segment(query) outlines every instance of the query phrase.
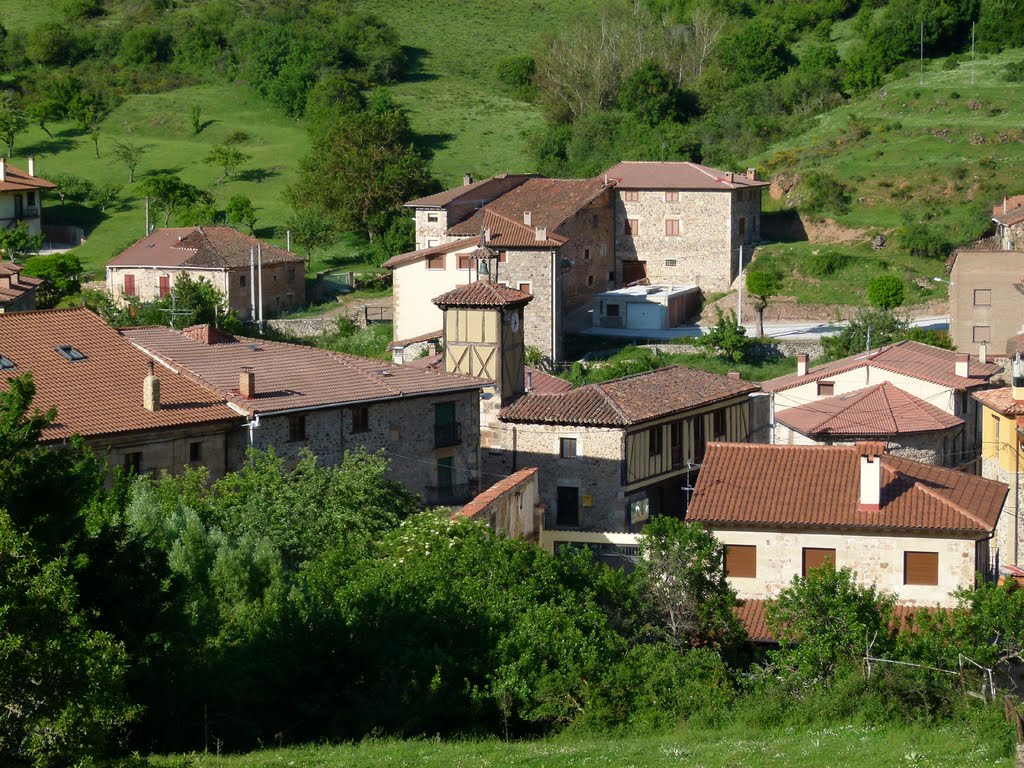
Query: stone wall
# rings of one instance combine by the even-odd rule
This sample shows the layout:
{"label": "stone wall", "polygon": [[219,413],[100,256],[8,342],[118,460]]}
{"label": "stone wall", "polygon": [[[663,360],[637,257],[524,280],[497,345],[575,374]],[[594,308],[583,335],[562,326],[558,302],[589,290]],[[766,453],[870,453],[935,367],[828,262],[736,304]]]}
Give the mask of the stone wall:
{"label": "stone wall", "polygon": [[[765,599],[773,597],[790,584],[793,576],[802,574],[803,548],[823,548],[836,550],[836,568],[850,567],[855,571],[859,582],[876,585],[879,589],[895,594],[901,604],[930,606],[935,605],[950,606],[956,603],[953,594],[957,589],[973,587],[976,567],[976,542],[968,539],[899,536],[876,533],[862,535],[835,531],[824,531],[809,533],[774,530],[739,530],[711,528],[722,544],[756,546],[756,578],[729,578],[729,582],[741,599]],[[938,553],[938,586],[904,585],[904,555],[906,551]]]}
{"label": "stone wall", "polygon": [[[902,458],[942,467],[954,467],[953,445],[961,427],[955,427],[948,430],[935,432],[913,433],[886,436],[887,453]],[[782,423],[776,423],[774,443],[782,445],[823,445],[846,446],[853,445],[859,441],[879,438],[875,436],[852,437],[848,439],[816,439],[797,431]]]}
{"label": "stone wall", "polygon": [[559,249],[559,257],[573,263],[572,267],[559,270],[562,291],[562,312],[568,313],[585,306],[589,306],[594,294],[618,287],[615,252],[614,210],[612,204],[612,191],[608,189],[600,193],[590,206],[582,210],[559,230],[570,240]]}
{"label": "stone wall", "polygon": [[325,335],[336,332],[338,328],[338,316],[320,317],[289,319],[274,319],[267,321],[267,326],[275,330],[298,337],[308,337]]}
{"label": "stone wall", "polygon": [[[106,455],[106,460],[112,469],[124,467],[127,455],[139,453],[139,473],[159,477],[164,474],[180,475],[186,468],[206,467],[212,480],[222,477],[228,469],[237,469],[237,465],[228,467],[230,453],[229,445],[239,437],[245,417],[239,416],[236,424],[206,425],[172,428],[149,433],[135,434],[110,438],[95,438],[86,441],[90,446]],[[191,460],[192,444],[198,444],[198,459]]]}
{"label": "stone wall", "polygon": [[983,477],[1006,483],[1009,489],[991,546],[993,550],[993,563],[997,565],[1016,565],[1024,568],[1024,482],[1017,472],[1006,470],[999,466],[998,458],[984,456],[981,461],[981,473]]}
{"label": "stone wall", "polygon": [[451,517],[455,519],[462,517],[486,524],[496,532],[508,536],[534,541],[538,540],[542,524],[543,510],[539,495],[539,470],[535,468],[525,468],[498,482],[483,492]]}
{"label": "stone wall", "polygon": [[[749,358],[754,361],[772,359],[780,355],[784,357],[794,357],[801,353],[807,353],[812,360],[824,354],[820,341],[810,340],[781,340],[763,344],[759,343],[751,346],[748,353]],[[679,343],[640,345],[661,354],[698,354],[705,353],[706,349],[695,344]]]}
{"label": "stone wall", "polygon": [[415,227],[415,246],[418,250],[447,242],[452,239],[445,234],[447,227],[448,216],[446,210],[416,209],[414,217]]}

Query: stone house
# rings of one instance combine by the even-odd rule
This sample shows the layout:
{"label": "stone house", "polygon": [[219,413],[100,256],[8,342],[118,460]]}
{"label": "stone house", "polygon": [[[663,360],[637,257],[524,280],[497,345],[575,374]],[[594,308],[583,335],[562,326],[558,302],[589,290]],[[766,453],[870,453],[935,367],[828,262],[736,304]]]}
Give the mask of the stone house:
{"label": "stone house", "polygon": [[254,320],[278,316],[282,313],[301,308],[305,303],[304,260],[299,256],[262,242],[229,227],[219,226],[158,229],[135,243],[106,264],[106,288],[113,300],[123,304],[132,296],[145,303],[169,296],[179,275],[186,273],[193,279],[207,281],[223,294],[226,306],[244,320]]}
{"label": "stone house", "polygon": [[35,158],[29,158],[27,171],[11,165],[6,158],[0,157],[0,228],[14,227],[21,223],[26,225],[30,234],[37,235],[42,234],[41,197],[44,191],[54,189],[56,185],[35,175]]}
{"label": "stone house", "polygon": [[0,314],[0,390],[5,390],[7,381],[30,371],[37,390],[33,406],[44,411],[53,405],[57,411],[56,421],[43,432],[44,444],[60,445],[73,435],[80,435],[89,446],[104,454],[110,466],[147,474],[178,473],[189,467],[206,466],[214,479],[228,471],[228,446],[245,421],[215,390],[165,367],[157,366],[128,340],[86,308]]}
{"label": "stone house", "polygon": [[248,448],[263,450],[271,447],[292,466],[306,448],[324,465],[339,464],[346,450],[364,448],[369,452],[383,451],[391,463],[390,476],[423,496],[429,505],[463,504],[479,492],[479,380],[297,345],[226,335],[204,324],[179,331],[154,327],[127,329],[123,331],[136,347],[168,369],[201,382],[217,391],[245,419],[228,447],[228,466],[241,467]]}
{"label": "stone house", "polygon": [[441,326],[441,313],[432,300],[440,294],[480,278],[480,261],[472,255],[480,245],[498,254],[492,266],[496,282],[535,296],[525,315],[526,344],[537,348],[548,359],[562,360],[565,332],[589,326],[589,304],[594,294],[617,285],[611,191],[603,179],[550,179],[529,175],[497,177],[405,203],[415,211],[417,250],[391,258],[384,265],[393,271],[395,344],[430,333]]}
{"label": "stone house", "polygon": [[1008,491],[1007,484],[886,454],[882,443],[866,442],[851,446],[709,445],[686,519],[704,524],[725,546],[725,565],[729,581],[741,599],[770,600],[794,578],[827,561],[855,570],[859,581],[896,595],[899,603],[909,606],[951,606],[956,590],[974,587],[977,572],[987,577],[995,573],[989,547]]}
{"label": "stone house", "polygon": [[13,263],[0,260],[0,314],[7,312],[30,311],[36,309],[36,290],[44,281],[40,278],[31,277],[20,274],[23,268],[19,265]]}
{"label": "stone house", "polygon": [[1003,250],[1024,250],[1024,195],[1017,195],[1012,197],[1004,198],[1003,202],[993,207],[992,219],[996,226],[996,238]]}
{"label": "stone house", "polygon": [[[946,423],[947,427],[903,435],[898,430],[887,434],[867,432],[893,441],[894,450],[905,456],[926,460],[932,459],[945,466],[966,467],[978,458],[980,405],[970,397],[971,393],[988,387],[990,379],[1002,370],[1001,366],[960,353],[912,341],[902,341],[875,350],[810,368],[806,354],[798,355],[798,372],[764,382],[761,386],[771,399],[773,443],[796,444],[803,441],[801,429],[811,429],[809,420],[822,401],[856,393],[880,402],[880,394],[865,390],[886,382],[911,397],[897,396],[888,391],[896,410],[911,409],[917,414],[914,425],[923,414],[937,426]],[[933,407],[964,422],[962,428],[936,414]],[[824,407],[835,410],[851,400],[832,400]],[[779,420],[786,411],[787,421],[797,420],[796,428]],[[803,411],[789,410],[804,407]]]}
{"label": "stone house", "polygon": [[[955,252],[948,264],[950,276],[949,298],[950,334],[958,351],[976,351],[980,344],[985,344],[992,353],[1002,356],[1006,351],[1009,343],[1021,330],[1024,317],[1024,250],[986,250],[965,249]],[[1019,208],[1020,212],[1024,223],[1024,208]]]}
{"label": "stone house", "polygon": [[736,174],[689,162],[646,162],[624,161],[607,170],[604,175],[614,187],[615,229],[615,249],[624,284],[646,278],[650,284],[697,285],[706,292],[728,290],[739,273],[740,252],[743,245],[743,262],[748,262],[761,233],[761,192],[768,183],[757,180],[753,168],[744,174]]}

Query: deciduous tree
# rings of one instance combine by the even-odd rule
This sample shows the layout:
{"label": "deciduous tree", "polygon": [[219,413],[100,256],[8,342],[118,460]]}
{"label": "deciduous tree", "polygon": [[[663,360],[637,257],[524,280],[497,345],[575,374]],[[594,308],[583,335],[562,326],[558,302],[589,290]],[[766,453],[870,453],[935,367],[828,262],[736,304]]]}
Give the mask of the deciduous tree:
{"label": "deciduous tree", "polygon": [[130,139],[115,142],[112,150],[115,157],[121,161],[129,171],[129,184],[134,183],[136,169],[141,161],[142,157],[148,149],[148,147],[136,143]]}
{"label": "deciduous tree", "polygon": [[239,167],[248,160],[251,156],[243,152],[236,146],[226,143],[214,145],[204,158],[204,162],[222,169],[222,175],[215,183],[219,184],[236,172]]}
{"label": "deciduous tree", "polygon": [[28,126],[29,121],[14,92],[6,90],[0,92],[0,137],[7,146],[7,158],[12,157],[16,136]]}
{"label": "deciduous tree", "polygon": [[164,214],[164,227],[168,226],[170,216],[196,204],[212,205],[213,201],[212,197],[208,192],[186,182],[176,175],[172,174],[159,174],[153,176],[149,176],[141,180],[137,189],[140,195],[151,197],[151,202]]}
{"label": "deciduous tree", "polygon": [[749,295],[754,299],[754,305],[757,312],[757,318],[756,337],[761,338],[764,334],[764,312],[772,298],[776,296],[781,289],[781,273],[774,269],[763,268],[763,269],[751,269],[746,276],[746,284]]}

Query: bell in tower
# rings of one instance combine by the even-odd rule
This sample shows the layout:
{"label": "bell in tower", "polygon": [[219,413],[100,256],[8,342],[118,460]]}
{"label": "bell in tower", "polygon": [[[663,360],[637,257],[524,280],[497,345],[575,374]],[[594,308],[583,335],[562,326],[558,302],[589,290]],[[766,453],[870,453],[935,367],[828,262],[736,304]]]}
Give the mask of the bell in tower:
{"label": "bell in tower", "polygon": [[481,232],[479,246],[470,253],[470,260],[476,267],[478,280],[496,283],[498,279],[498,267],[501,255],[487,245],[490,238],[490,230],[484,228]]}

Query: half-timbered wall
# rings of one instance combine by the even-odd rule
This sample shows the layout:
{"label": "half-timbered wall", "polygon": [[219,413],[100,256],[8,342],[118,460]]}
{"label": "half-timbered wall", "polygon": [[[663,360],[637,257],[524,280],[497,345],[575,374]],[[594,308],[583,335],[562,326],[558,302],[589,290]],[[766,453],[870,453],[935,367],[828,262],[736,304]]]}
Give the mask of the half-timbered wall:
{"label": "half-timbered wall", "polygon": [[499,381],[499,366],[498,325],[500,314],[493,310],[450,308],[445,312],[445,337],[446,341],[445,360],[445,371],[464,374],[493,381]]}

